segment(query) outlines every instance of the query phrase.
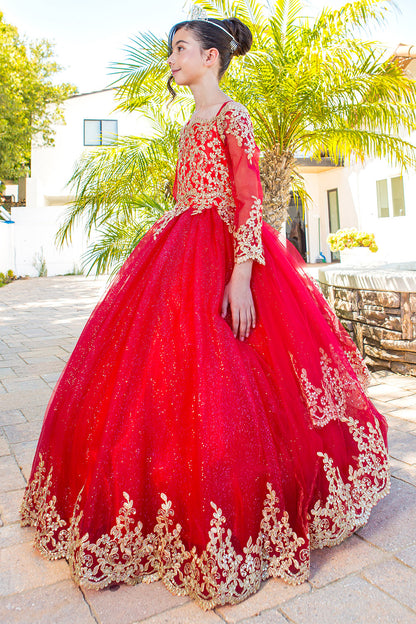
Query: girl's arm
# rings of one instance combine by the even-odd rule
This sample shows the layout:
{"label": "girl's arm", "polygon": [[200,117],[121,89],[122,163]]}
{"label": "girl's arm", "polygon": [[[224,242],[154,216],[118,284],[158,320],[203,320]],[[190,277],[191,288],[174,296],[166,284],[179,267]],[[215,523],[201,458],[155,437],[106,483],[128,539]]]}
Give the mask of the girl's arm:
{"label": "girl's arm", "polygon": [[256,314],[250,284],[253,260],[260,264],[265,264],[262,241],[262,203],[263,195],[259,171],[259,150],[255,142],[251,119],[245,107],[238,105],[227,111],[220,121],[219,127],[224,139],[232,175],[233,191],[236,207],[234,226],[234,269],[230,280],[225,288],[222,309],[222,317],[226,315],[228,304],[231,310],[233,334],[243,340],[249,336],[250,331],[256,325]]}

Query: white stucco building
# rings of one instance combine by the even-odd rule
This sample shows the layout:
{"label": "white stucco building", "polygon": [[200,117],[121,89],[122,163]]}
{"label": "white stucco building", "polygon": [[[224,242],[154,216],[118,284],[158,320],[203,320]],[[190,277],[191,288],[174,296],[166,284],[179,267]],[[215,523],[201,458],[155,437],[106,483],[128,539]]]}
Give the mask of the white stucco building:
{"label": "white stucco building", "polygon": [[[367,159],[363,164],[358,162],[342,167],[327,167],[323,162],[320,167],[300,167],[307,190],[312,199],[305,215],[305,226],[308,252],[307,256],[308,262],[314,262],[321,250],[329,262],[332,255],[326,242],[328,234],[342,228],[354,227],[374,234],[379,250],[374,256],[374,263],[416,261],[416,245],[414,239],[416,228],[416,171],[401,172],[400,167],[391,167],[386,160],[379,159]],[[411,76],[416,79],[416,47],[399,45],[395,53],[396,59]],[[416,132],[412,137],[403,137],[416,144]],[[321,245],[319,246],[319,227]]]}
{"label": "white stucco building", "polygon": [[117,104],[114,98],[115,89],[105,89],[100,91],[72,96],[64,103],[64,115],[65,123],[56,126],[54,145],[49,147],[32,147],[31,168],[31,177],[26,180],[26,205],[13,207],[11,217],[13,224],[0,224],[0,271],[11,269],[18,275],[38,276],[36,265],[41,257],[45,259],[48,275],[64,274],[80,268],[82,253],[86,250],[87,242],[82,227],[78,227],[74,232],[71,245],[58,250],[55,244],[55,236],[74,193],[67,184],[74,170],[74,166],[84,150],[92,149],[111,140],[114,135],[145,135],[149,133],[149,121],[137,114],[127,114],[115,109]]}
{"label": "white stucco building", "polygon": [[[111,139],[111,135],[145,135],[151,132],[149,121],[136,113],[130,114],[115,110],[114,89],[106,89],[101,91],[77,95],[68,99],[64,105],[65,125],[57,125],[54,146],[32,149],[32,176],[27,181],[26,206],[12,208],[12,224],[0,223],[0,272],[11,268],[19,275],[37,275],[35,258],[44,257],[49,275],[66,273],[80,267],[82,254],[88,246],[81,226],[74,233],[71,246],[58,251],[55,245],[55,236],[73,192],[66,185],[83,150],[93,149]],[[306,189],[312,199],[300,221],[304,234],[304,258],[312,263],[323,256],[329,262],[334,258],[326,241],[328,234],[340,228],[353,227],[374,233],[380,251],[373,256],[376,262],[397,262],[416,261],[416,245],[413,238],[416,228],[416,170],[403,175],[399,168],[390,167],[384,160],[368,160],[363,164],[359,163],[338,167],[325,160],[320,163],[299,160],[299,168],[305,180]],[[395,54],[409,73],[416,78],[416,56],[408,46],[399,47]],[[287,224],[287,235],[291,232],[292,222]],[[293,205],[290,210],[292,217],[297,211]]]}

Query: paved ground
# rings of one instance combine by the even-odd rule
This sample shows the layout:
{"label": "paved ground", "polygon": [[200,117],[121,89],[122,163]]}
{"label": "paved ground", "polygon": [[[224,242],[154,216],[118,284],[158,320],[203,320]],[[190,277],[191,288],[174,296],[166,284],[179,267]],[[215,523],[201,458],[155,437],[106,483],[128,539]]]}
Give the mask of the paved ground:
{"label": "paved ground", "polygon": [[19,527],[18,509],[30,467],[46,404],[60,372],[105,284],[104,280],[94,281],[81,276],[24,279],[0,289],[0,519],[0,622],[7,624],[132,624],[137,622],[149,624],[197,624],[222,622],[252,624],[323,624],[416,623],[416,379],[387,373],[376,373],[369,393],[378,408],[389,420],[393,478],[392,491],[373,511],[366,527],[336,548],[313,552],[310,582],[294,588],[270,579],[257,594],[237,606],[218,608],[206,614],[189,599],[172,596],[160,582],[97,592],[80,590],[70,580],[67,563],[61,561],[47,562],[31,547],[32,529]]}

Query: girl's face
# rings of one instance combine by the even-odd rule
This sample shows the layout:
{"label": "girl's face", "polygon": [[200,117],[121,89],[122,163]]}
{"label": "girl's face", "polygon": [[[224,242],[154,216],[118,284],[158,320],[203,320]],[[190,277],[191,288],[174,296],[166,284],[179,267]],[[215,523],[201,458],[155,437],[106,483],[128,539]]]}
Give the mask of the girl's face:
{"label": "girl's face", "polygon": [[205,58],[208,52],[201,49],[199,41],[193,36],[192,31],[181,28],[175,33],[172,43],[172,53],[167,60],[176,84],[181,85],[191,85],[196,83],[203,76],[207,69]]}

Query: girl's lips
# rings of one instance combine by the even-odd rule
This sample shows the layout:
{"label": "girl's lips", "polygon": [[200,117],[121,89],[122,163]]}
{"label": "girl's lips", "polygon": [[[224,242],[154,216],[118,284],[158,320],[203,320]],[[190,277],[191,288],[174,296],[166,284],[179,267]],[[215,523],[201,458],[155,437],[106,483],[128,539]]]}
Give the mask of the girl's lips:
{"label": "girl's lips", "polygon": [[175,70],[171,70],[172,74],[174,74],[178,72],[179,71],[181,70],[177,69]]}

